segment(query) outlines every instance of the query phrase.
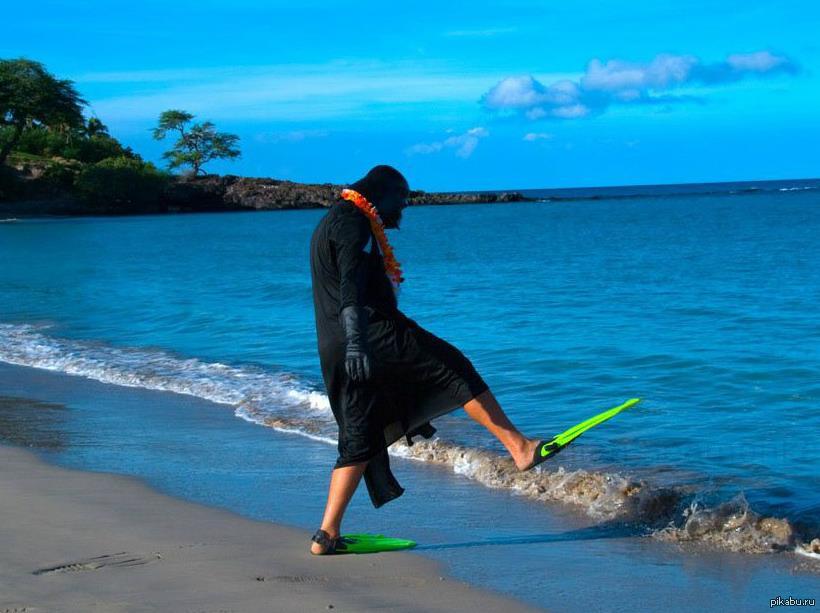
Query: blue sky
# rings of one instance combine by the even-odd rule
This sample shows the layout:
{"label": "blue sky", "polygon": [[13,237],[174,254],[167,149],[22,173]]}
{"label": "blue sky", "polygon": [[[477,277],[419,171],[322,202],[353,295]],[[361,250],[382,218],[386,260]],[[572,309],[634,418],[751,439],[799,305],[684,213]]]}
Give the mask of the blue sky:
{"label": "blue sky", "polygon": [[163,109],[180,108],[240,136],[241,159],[209,164],[208,171],[314,182],[352,182],[377,163],[389,163],[403,171],[414,188],[429,190],[503,189],[820,177],[820,5],[813,2],[704,1],[562,2],[291,2],[235,0],[231,2],[46,2],[6,5],[0,58],[26,57],[42,62],[57,77],[70,79],[113,135],[156,164],[170,143],[153,141],[150,133]]}

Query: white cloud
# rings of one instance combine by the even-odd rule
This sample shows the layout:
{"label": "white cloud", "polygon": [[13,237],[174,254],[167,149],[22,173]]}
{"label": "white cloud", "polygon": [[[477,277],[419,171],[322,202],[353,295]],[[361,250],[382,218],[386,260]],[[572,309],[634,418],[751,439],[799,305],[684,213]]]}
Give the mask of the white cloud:
{"label": "white cloud", "polygon": [[488,136],[489,132],[484,127],[475,127],[461,134],[451,136],[441,141],[437,141],[430,143],[418,143],[406,149],[405,153],[409,155],[418,154],[426,154],[435,153],[447,149],[455,149],[455,155],[464,158],[470,157],[478,145],[480,139]]}
{"label": "white cloud", "polygon": [[673,90],[678,87],[703,84],[711,85],[728,83],[752,76],[764,77],[779,74],[793,74],[799,71],[797,64],[788,57],[767,51],[759,51],[753,53],[729,55],[725,61],[708,64],[692,55],[659,54],[652,61],[642,64],[615,59],[605,62],[595,58],[590,61],[584,74],[576,80],[562,78],[546,84],[529,75],[510,76],[502,79],[482,96],[481,102],[488,110],[520,113],[530,120],[549,118],[574,119],[602,112],[613,104],[650,104],[690,100],[691,96],[674,95]]}
{"label": "white cloud", "polygon": [[733,54],[728,56],[727,63],[735,69],[743,71],[760,72],[767,72],[781,66],[789,60],[783,56],[777,56],[768,51],[759,51],[754,53],[742,54]]}
{"label": "white cloud", "polygon": [[326,130],[295,130],[284,132],[262,132],[255,135],[254,140],[265,143],[298,142],[313,138],[322,138],[328,136],[329,132]]}
{"label": "white cloud", "polygon": [[561,79],[546,87],[531,76],[517,76],[504,79],[485,95],[483,102],[486,107],[493,109],[516,109],[522,111],[526,117],[533,120],[550,116],[562,118],[572,118],[586,115],[590,110],[579,102],[581,91],[577,84],[568,79]]}
{"label": "white cloud", "polygon": [[586,74],[581,78],[580,86],[587,91],[601,90],[617,92],[623,90],[638,91],[649,88],[667,88],[675,84],[681,83],[688,80],[691,68],[699,62],[694,56],[675,56],[667,54],[659,54],[649,64],[643,65],[616,60],[612,60],[604,63],[597,59],[590,60]]}
{"label": "white cloud", "polygon": [[544,94],[544,87],[531,76],[518,76],[505,78],[493,87],[485,97],[484,103],[491,108],[526,108],[539,103]]}
{"label": "white cloud", "polygon": [[552,139],[554,135],[549,133],[541,132],[531,132],[524,135],[523,138],[524,141],[532,142],[540,140],[547,140]]}
{"label": "white cloud", "polygon": [[579,103],[575,104],[558,107],[552,110],[552,113],[555,117],[569,119],[584,117],[590,113],[590,108],[583,104]]}
{"label": "white cloud", "polygon": [[530,109],[527,109],[524,113],[527,118],[531,120],[535,120],[540,119],[547,116],[549,113],[540,107],[535,107]]}

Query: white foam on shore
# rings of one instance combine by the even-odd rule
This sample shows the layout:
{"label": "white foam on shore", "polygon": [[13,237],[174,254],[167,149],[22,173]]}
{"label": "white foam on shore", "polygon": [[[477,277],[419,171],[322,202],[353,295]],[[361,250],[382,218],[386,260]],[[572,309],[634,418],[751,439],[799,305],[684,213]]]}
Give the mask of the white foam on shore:
{"label": "white foam on shore", "polygon": [[54,338],[42,333],[43,326],[0,324],[0,361],[86,377],[105,383],[192,395],[214,402],[234,406],[236,415],[255,423],[262,423],[266,417],[277,416],[290,417],[294,412],[318,420],[333,420],[327,395],[306,387],[292,374],[271,372],[251,366],[236,367],[216,362],[209,363],[193,358],[178,357],[163,351],[118,347],[96,342]]}
{"label": "white foam on shore", "polygon": [[676,542],[694,542],[714,545],[725,550],[748,553],[769,553],[773,551],[786,551],[794,548],[797,541],[793,526],[787,519],[762,516],[752,510],[742,493],[714,508],[704,507],[694,501],[683,513],[683,522],[669,525],[653,534],[658,539]]}
{"label": "white foam on shore", "polygon": [[[548,471],[544,465],[527,472],[518,471],[510,458],[482,449],[466,447],[439,439],[421,440],[410,446],[399,440],[389,450],[393,456],[449,467],[453,472],[492,488],[503,489],[539,502],[569,504],[595,520],[636,522],[648,525],[666,524],[653,532],[653,536],[666,541],[698,543],[734,551],[753,553],[792,550],[813,557],[815,546],[801,542],[789,520],[757,515],[741,495],[712,509],[693,503],[681,512],[678,507],[684,498],[684,488],[662,488],[618,474],[581,470],[568,471],[556,460],[550,465],[558,468]],[[0,324],[0,361],[90,378],[105,383],[186,394],[233,407],[235,415],[250,422],[336,446],[337,429],[326,394],[307,385],[291,373],[274,373],[257,366],[236,366],[176,356],[166,351],[118,347],[96,342],[55,338],[44,333],[46,326]]]}
{"label": "white foam on shore", "polygon": [[804,543],[798,544],[795,548],[795,553],[820,561],[820,538],[815,538],[809,543]]}

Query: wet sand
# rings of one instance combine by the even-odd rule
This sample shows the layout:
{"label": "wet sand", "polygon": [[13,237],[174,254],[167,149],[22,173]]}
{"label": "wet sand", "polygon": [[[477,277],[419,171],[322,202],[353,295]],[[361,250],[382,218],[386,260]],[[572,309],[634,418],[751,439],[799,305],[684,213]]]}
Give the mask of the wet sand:
{"label": "wet sand", "polygon": [[309,533],[268,522],[252,520],[223,509],[196,504],[162,494],[136,478],[108,473],[79,471],[48,464],[26,449],[0,444],[0,611],[83,611],[170,611],[179,612],[330,611],[529,611],[535,609],[443,576],[438,563],[409,553],[315,557],[308,552]]}

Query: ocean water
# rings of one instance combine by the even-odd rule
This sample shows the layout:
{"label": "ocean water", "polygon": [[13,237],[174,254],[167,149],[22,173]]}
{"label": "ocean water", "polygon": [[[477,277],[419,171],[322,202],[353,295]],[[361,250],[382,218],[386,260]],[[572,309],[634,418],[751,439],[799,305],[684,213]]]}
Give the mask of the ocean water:
{"label": "ocean water", "polygon": [[[464,497],[491,487],[501,495],[518,495],[545,509],[573,512],[594,522],[632,521],[660,541],[692,541],[714,549],[744,552],[799,551],[820,533],[820,314],[820,190],[802,184],[763,190],[599,196],[578,195],[530,203],[411,207],[390,238],[405,274],[399,308],[423,326],[460,348],[472,360],[518,428],[533,436],[551,436],[596,413],[636,396],[643,402],[587,434],[539,470],[518,475],[494,438],[459,411],[437,421],[437,440],[392,449],[395,454],[452,471],[469,481]],[[319,373],[307,251],[310,235],[324,210],[112,218],[26,219],[0,224],[0,360],[138,388],[179,392],[222,403],[239,420],[305,437],[306,444],[331,446],[336,432]]]}

